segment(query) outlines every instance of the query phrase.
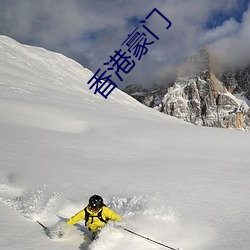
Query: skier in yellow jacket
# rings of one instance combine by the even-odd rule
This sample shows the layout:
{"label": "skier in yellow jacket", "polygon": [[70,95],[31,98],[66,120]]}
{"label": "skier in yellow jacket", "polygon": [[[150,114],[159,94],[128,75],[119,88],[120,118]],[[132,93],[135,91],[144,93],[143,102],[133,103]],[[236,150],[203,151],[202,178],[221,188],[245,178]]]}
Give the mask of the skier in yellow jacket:
{"label": "skier in yellow jacket", "polygon": [[74,225],[81,220],[85,220],[85,224],[93,234],[93,239],[94,239],[98,232],[109,220],[121,222],[121,217],[112,210],[110,208],[106,207],[101,196],[97,195],[94,195],[90,197],[88,206],[83,209],[73,216],[67,221],[67,225],[68,224]]}

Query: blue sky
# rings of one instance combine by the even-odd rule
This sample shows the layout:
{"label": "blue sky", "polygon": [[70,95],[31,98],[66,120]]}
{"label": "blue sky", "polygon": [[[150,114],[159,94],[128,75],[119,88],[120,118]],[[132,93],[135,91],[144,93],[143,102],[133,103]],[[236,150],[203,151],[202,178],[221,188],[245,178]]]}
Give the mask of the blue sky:
{"label": "blue sky", "polygon": [[249,57],[250,43],[250,19],[249,0],[154,0],[52,0],[36,1],[30,0],[14,1],[0,0],[0,34],[9,36],[20,42],[43,47],[50,50],[62,53],[76,60],[94,72],[99,68],[103,68],[103,63],[108,61],[110,56],[114,54],[114,50],[119,50],[122,43],[138,24],[139,20],[144,19],[155,7],[173,23],[167,32],[164,28],[165,23],[157,16],[150,18],[150,27],[155,33],[160,34],[160,39],[151,46],[148,52],[129,74],[124,75],[124,82],[117,84],[122,89],[129,83],[141,83],[146,87],[150,87],[153,83],[168,79],[173,69],[184,59],[198,50],[205,47],[210,49],[213,55],[217,56],[216,60],[226,65],[236,64],[237,65],[250,63]]}
{"label": "blue sky", "polygon": [[209,29],[216,28],[217,26],[221,26],[225,21],[233,17],[237,22],[241,23],[244,12],[246,12],[248,8],[249,2],[248,0],[240,0],[237,2],[237,6],[230,11],[224,13],[223,10],[216,10],[211,13],[211,19],[210,17],[206,24],[206,28]]}

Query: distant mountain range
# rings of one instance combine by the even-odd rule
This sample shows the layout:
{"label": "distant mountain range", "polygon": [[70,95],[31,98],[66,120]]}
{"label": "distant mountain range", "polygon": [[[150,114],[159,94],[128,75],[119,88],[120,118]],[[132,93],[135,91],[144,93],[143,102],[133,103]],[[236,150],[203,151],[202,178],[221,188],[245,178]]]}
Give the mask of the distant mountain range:
{"label": "distant mountain range", "polygon": [[203,49],[195,54],[187,58],[176,71],[176,77],[172,84],[161,85],[155,86],[148,90],[144,89],[143,85],[134,84],[127,86],[123,91],[132,96],[140,102],[159,111],[197,125],[216,127],[242,129],[250,129],[250,66],[244,68],[220,70],[212,63],[208,50]]}

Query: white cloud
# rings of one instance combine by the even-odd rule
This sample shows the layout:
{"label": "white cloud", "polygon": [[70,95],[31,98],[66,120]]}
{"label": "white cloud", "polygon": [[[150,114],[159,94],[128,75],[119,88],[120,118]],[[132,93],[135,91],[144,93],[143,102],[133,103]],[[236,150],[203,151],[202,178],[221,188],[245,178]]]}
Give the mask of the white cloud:
{"label": "white cloud", "polygon": [[232,35],[233,34],[237,33],[237,32],[240,27],[240,25],[233,17],[228,20],[225,21],[222,25],[212,29],[204,31],[204,34],[202,34],[201,39],[201,44],[210,44],[215,41],[217,41],[221,39]]}
{"label": "white cloud", "polygon": [[[163,19],[155,17],[151,19],[152,30],[160,35],[160,40],[150,47],[148,54],[141,60],[126,78],[127,82],[141,82],[148,86],[158,73],[161,78],[166,68],[171,67],[187,56],[206,45],[213,43],[215,49],[224,46],[230,47],[240,39],[242,45],[249,36],[249,17],[245,15],[243,23],[239,24],[232,18],[224,22],[221,26],[209,31],[204,30],[204,26],[211,18],[214,11],[222,11],[229,14],[238,4],[238,0],[199,0],[160,0],[156,1],[144,0],[74,0],[70,1],[64,0],[51,0],[37,1],[29,0],[15,1],[1,0],[0,5],[0,33],[8,35],[20,41],[34,43],[52,50],[61,52],[80,61],[94,71],[98,69],[121,44],[133,29],[128,21],[132,17],[144,18],[154,7],[159,10],[173,23],[169,30],[165,30]],[[231,34],[238,34],[238,39],[234,38]],[[243,48],[248,47],[245,43]]]}
{"label": "white cloud", "polygon": [[249,53],[250,49],[250,9],[243,14],[242,22],[237,25],[239,27],[222,39],[219,39],[210,45],[210,49],[215,57],[216,61],[220,64],[231,67],[240,66],[245,66],[250,64],[250,57]]}

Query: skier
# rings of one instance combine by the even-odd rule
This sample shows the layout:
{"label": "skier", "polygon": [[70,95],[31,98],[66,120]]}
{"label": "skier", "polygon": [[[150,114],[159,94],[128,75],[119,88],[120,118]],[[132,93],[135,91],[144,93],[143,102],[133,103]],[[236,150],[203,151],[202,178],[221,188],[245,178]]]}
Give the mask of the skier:
{"label": "skier", "polygon": [[98,195],[94,195],[89,198],[89,203],[86,207],[70,218],[67,222],[67,224],[71,225],[75,224],[81,220],[85,220],[85,224],[89,229],[92,233],[92,238],[94,239],[97,235],[101,228],[104,227],[106,223],[110,220],[119,222],[121,221],[121,217],[112,210],[110,208],[106,207],[101,196]]}

